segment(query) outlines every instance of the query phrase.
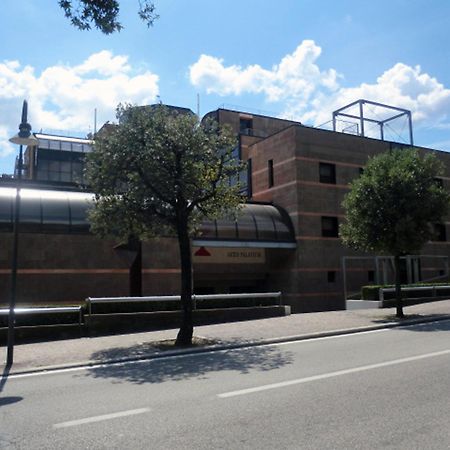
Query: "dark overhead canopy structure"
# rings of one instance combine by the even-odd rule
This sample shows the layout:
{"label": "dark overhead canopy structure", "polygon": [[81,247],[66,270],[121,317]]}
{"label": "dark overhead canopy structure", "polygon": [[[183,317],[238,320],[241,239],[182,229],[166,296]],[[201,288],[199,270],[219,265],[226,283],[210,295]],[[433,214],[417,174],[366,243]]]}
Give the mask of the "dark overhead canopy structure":
{"label": "dark overhead canopy structure", "polygon": [[[225,219],[206,221],[202,223],[196,237],[193,240],[193,245],[200,246],[204,245],[220,247],[296,248],[294,230],[288,214],[283,210],[270,204],[244,204],[236,219]],[[92,203],[92,194],[79,192],[24,189],[21,192],[20,232],[39,233],[83,234],[89,233],[89,224],[87,218],[87,211]],[[10,188],[0,188],[0,232],[12,232],[13,226],[15,189]]]}

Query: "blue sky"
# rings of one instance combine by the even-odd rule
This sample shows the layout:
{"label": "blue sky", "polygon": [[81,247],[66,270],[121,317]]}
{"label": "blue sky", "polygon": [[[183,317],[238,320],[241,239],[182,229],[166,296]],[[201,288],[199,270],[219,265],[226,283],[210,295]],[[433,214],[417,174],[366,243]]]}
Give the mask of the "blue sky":
{"label": "blue sky", "polygon": [[[225,1],[197,0],[154,0],[160,17],[149,30],[137,17],[138,0],[122,0],[121,20],[125,28],[120,33],[106,36],[97,31],[78,31],[69,24],[55,0],[2,0],[0,19],[0,173],[11,173],[17,148],[7,140],[16,133],[23,99],[29,100],[29,120],[35,130],[63,134],[84,135],[94,128],[94,108],[98,111],[98,124],[114,120],[115,105],[120,102],[143,104],[160,101],[197,110],[197,93],[200,97],[201,115],[222,105],[297,119],[308,125],[317,126],[330,120],[332,111],[360,98],[386,103],[412,110],[415,144],[450,151],[450,3],[446,0],[337,1],[311,0],[229,0]],[[392,141],[406,139],[405,122],[392,125]]]}

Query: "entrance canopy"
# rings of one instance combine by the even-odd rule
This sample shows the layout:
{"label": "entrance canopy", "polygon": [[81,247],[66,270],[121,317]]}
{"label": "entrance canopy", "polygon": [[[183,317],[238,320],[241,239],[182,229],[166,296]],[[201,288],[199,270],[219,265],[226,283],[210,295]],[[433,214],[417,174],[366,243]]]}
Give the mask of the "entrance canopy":
{"label": "entrance canopy", "polygon": [[193,241],[193,245],[197,246],[222,247],[247,247],[270,248],[295,248],[296,246],[294,233],[290,218],[286,212],[280,208],[267,204],[254,204],[251,203],[243,205],[235,220],[229,219],[222,219],[203,222],[196,236]]}
{"label": "entrance canopy", "polygon": [[[296,248],[293,228],[288,214],[280,208],[267,204],[244,204],[236,219],[222,219],[203,222],[193,242],[193,246],[240,247],[281,248]],[[40,233],[85,234],[89,233],[89,223],[87,219],[87,211],[92,203],[93,194],[79,192],[25,189],[21,189],[20,221],[20,232]],[[16,189],[10,188],[0,188],[0,231],[11,232],[13,228]]]}

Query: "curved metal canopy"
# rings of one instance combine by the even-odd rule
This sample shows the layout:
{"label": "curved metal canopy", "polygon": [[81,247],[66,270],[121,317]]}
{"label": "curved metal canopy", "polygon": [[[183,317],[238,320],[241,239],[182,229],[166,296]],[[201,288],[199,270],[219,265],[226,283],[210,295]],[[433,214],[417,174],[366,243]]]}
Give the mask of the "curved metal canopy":
{"label": "curved metal canopy", "polygon": [[[193,245],[198,246],[205,245],[223,247],[235,247],[296,248],[295,239],[292,225],[289,217],[285,211],[272,205],[264,204],[244,204],[236,220],[229,219],[209,220],[203,222],[196,236],[193,240]],[[89,233],[89,224],[87,220],[87,211],[92,202],[92,194],[76,192],[22,189],[21,194],[20,219],[20,232],[41,233]],[[12,188],[0,188],[0,231],[10,232],[13,228],[14,201],[16,190]]]}

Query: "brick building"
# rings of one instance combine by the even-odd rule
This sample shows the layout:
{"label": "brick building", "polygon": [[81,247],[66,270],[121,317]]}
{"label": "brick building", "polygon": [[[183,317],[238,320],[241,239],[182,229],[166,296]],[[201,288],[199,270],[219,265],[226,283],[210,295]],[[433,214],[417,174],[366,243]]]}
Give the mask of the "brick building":
{"label": "brick building", "polygon": [[[248,163],[248,168],[241,178],[247,186],[248,202],[237,222],[224,220],[204,222],[198,235],[193,239],[194,290],[198,293],[244,292],[281,290],[284,303],[291,305],[293,312],[345,309],[345,291],[356,291],[360,286],[375,281],[389,281],[389,259],[348,259],[344,272],[343,258],[371,256],[356,253],[343,246],[338,237],[338,226],[345,216],[341,204],[351,180],[359,176],[369,157],[394,147],[401,149],[400,144],[308,127],[297,122],[225,109],[219,109],[206,114],[221,123],[230,125],[239,137],[235,155]],[[55,301],[78,303],[88,296],[128,295],[138,252],[141,262],[138,266],[142,273],[142,295],[177,294],[179,286],[178,248],[174,238],[162,238],[143,244],[141,252],[89,235],[86,213],[89,197],[85,194],[64,192],[54,193],[55,184],[44,186],[40,184],[41,191],[30,191],[24,199],[21,215],[21,239],[19,259],[19,303]],[[446,235],[447,223],[440,227],[436,240],[424,246],[422,257],[411,257],[405,264],[405,275],[414,280],[434,278],[447,274],[445,264],[450,248]],[[5,184],[0,190],[0,298],[0,303],[7,303],[14,190],[8,190]],[[436,150],[420,149],[424,152],[434,152],[445,164],[446,172],[441,181],[444,187],[450,187],[450,154]],[[46,149],[46,160],[51,159],[53,150],[57,161],[63,150],[60,143],[60,149]]]}

